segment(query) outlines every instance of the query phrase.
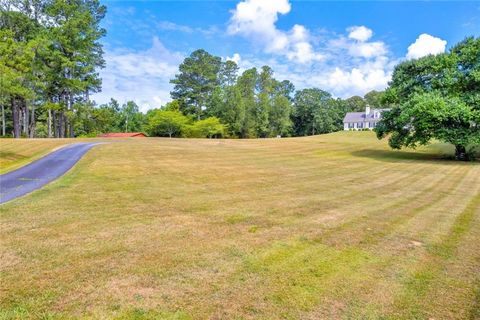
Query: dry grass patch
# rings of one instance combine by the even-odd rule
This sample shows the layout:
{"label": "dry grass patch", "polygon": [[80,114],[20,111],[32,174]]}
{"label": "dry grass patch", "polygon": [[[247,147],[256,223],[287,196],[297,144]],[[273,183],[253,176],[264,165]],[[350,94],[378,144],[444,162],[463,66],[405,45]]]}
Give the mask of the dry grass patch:
{"label": "dry grass patch", "polygon": [[96,146],[64,177],[36,192],[1,206],[1,254],[7,261],[1,272],[0,313],[3,318],[68,318],[75,317],[137,319],[318,319],[324,318],[402,319],[474,319],[479,312],[480,226],[480,167],[478,163],[458,163],[441,159],[452,150],[441,144],[415,151],[390,151],[384,141],[377,141],[371,132],[344,132],[307,138],[245,140],[141,139]]}
{"label": "dry grass patch", "polygon": [[57,148],[72,142],[77,142],[77,140],[71,139],[0,139],[0,174],[16,169],[26,164],[43,156]]}

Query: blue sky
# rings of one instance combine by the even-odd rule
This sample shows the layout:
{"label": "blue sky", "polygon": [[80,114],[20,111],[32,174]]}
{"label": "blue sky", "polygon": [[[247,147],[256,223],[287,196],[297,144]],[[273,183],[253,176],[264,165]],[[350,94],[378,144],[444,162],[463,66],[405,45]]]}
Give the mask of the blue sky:
{"label": "blue sky", "polygon": [[169,101],[170,80],[177,71],[178,64],[195,49],[202,48],[222,58],[235,60],[242,70],[267,64],[273,68],[278,79],[290,79],[298,89],[309,87],[318,87],[343,98],[385,88],[395,64],[403,60],[443,52],[466,36],[480,36],[480,2],[415,2],[385,1],[381,2],[347,1],[238,0],[234,1],[103,1],[109,10],[102,24],[107,30],[107,35],[103,40],[107,67],[101,71],[103,90],[92,97],[99,103],[107,102],[112,96],[120,101],[135,100],[145,110],[160,106]]}

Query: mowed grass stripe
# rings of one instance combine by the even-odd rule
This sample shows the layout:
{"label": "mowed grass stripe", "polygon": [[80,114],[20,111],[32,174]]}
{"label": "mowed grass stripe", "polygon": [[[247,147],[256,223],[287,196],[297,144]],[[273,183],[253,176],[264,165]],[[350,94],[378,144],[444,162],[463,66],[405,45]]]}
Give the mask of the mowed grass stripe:
{"label": "mowed grass stripe", "polygon": [[[474,215],[471,225],[456,242],[450,258],[438,257],[428,250],[466,208],[466,202],[474,194],[476,167],[436,159],[441,155],[434,149],[420,149],[420,153],[394,152],[368,132],[348,132],[308,138],[235,141],[221,140],[145,139],[99,146],[87,154],[67,175],[41,190],[0,208],[2,231],[2,282],[6,284],[0,298],[4,318],[56,317],[201,319],[224,318],[262,319],[383,318],[415,314],[421,319],[433,315],[437,318],[451,318],[452,310],[463,308],[457,315],[473,315],[475,304],[474,285],[478,268],[478,215]],[[439,259],[442,272],[435,274],[428,286],[408,285],[416,273]],[[419,306],[426,310],[419,313],[402,313],[405,294],[417,290],[420,301],[409,304],[413,311]],[[452,211],[442,222],[436,222],[444,213],[443,206]],[[420,238],[410,239],[409,225],[413,225],[412,232],[420,232]],[[421,246],[410,246],[411,239],[424,242]],[[450,305],[441,294],[449,290]],[[449,277],[443,278],[443,269]]]}
{"label": "mowed grass stripe", "polygon": [[465,296],[457,296],[455,300],[450,293],[447,307],[451,304],[459,304],[459,298],[463,305],[470,306],[470,308],[448,310],[448,317],[460,319],[465,318],[468,314],[473,315],[476,311],[476,291],[478,287],[477,279],[469,279],[468,282],[453,283],[448,282],[454,279],[449,279],[444,270],[448,260],[453,259],[460,244],[461,239],[469,232],[472,227],[474,220],[480,213],[480,193],[476,193],[467,206],[457,217],[451,229],[450,233],[443,241],[428,248],[429,257],[424,259],[414,270],[410,276],[405,280],[405,285],[403,293],[396,300],[397,310],[402,310],[391,314],[393,318],[402,318],[406,319],[418,317],[423,318],[438,316],[434,308],[437,299],[444,300],[438,293],[439,287],[435,288],[436,284],[441,283],[444,285],[440,288],[445,288],[445,285],[450,286],[450,290],[454,290],[454,286],[459,286],[459,289],[464,289],[466,285],[471,289],[463,294],[471,299],[465,300]]}
{"label": "mowed grass stripe", "polygon": [[[328,232],[324,232],[320,237],[326,240],[333,239],[335,243],[358,243],[361,241],[372,241],[377,238],[383,236],[384,228],[393,221],[401,222],[405,214],[414,213],[416,209],[421,209],[423,205],[430,203],[431,195],[436,189],[442,186],[441,182],[451,179],[449,175],[461,171],[457,168],[452,168],[450,172],[444,173],[444,175],[432,174],[420,179],[414,177],[414,181],[404,180],[401,185],[394,189],[387,190],[383,193],[371,196],[370,195],[362,197],[355,202],[354,212],[349,206],[345,207],[345,204],[340,204],[340,210],[347,219],[344,223],[333,228],[328,229]],[[459,181],[463,176],[454,178]],[[417,204],[423,199],[423,203]],[[352,233],[352,229],[357,231]],[[365,208],[362,210],[357,208]]]}
{"label": "mowed grass stripe", "polygon": [[[436,241],[446,234],[449,230],[458,214],[462,212],[464,208],[468,205],[470,201],[480,190],[480,174],[479,167],[470,166],[465,169],[467,172],[461,183],[457,185],[455,189],[451,190],[445,190],[441,191],[442,197],[420,215],[417,215],[401,227],[397,229],[395,233],[401,236],[405,236],[409,234],[425,241],[431,242]],[[451,201],[450,196],[455,196],[458,201]]]}
{"label": "mowed grass stripe", "polygon": [[[384,252],[373,243],[384,240],[384,233],[375,233],[375,236],[368,235],[368,237],[361,240],[357,240],[361,247],[365,247],[368,252],[381,252],[384,256],[384,261],[376,266],[369,266],[366,268],[360,268],[357,272],[363,275],[364,282],[358,284],[351,282],[347,291],[346,295],[354,295],[360,291],[369,292],[369,298],[368,303],[374,305],[373,310],[383,309],[388,311],[389,305],[393,299],[395,293],[395,282],[390,283],[390,268],[401,269],[407,269],[411,264],[414,259],[410,258],[406,259],[404,254],[400,260],[397,256],[402,253],[398,251],[398,246],[408,249],[409,243],[399,243],[396,247],[390,246],[386,246],[386,248],[393,249],[397,248],[397,250]],[[379,313],[373,311],[365,306],[366,301],[362,301],[359,298],[358,301],[353,301],[352,304],[342,306],[345,312],[349,313],[351,317],[359,317],[363,318],[368,317],[380,317]],[[334,297],[327,297],[329,301],[334,303]],[[379,297],[376,292],[383,292],[383,296]],[[369,228],[371,232],[377,228]],[[376,305],[370,301],[378,301]],[[366,279],[370,279],[367,286]],[[371,223],[370,226],[375,226],[375,223]],[[395,239],[398,241],[402,241],[402,239]],[[310,315],[315,314],[313,311]],[[396,290],[401,290],[399,287]],[[361,308],[358,306],[364,306]]]}
{"label": "mowed grass stripe", "polygon": [[[397,215],[389,215],[393,219],[388,219],[377,229],[381,231],[376,235],[374,231],[366,242],[376,243],[379,239],[379,234],[383,237],[393,233],[402,225],[409,222],[412,219],[422,214],[428,209],[438,205],[444,197],[444,193],[450,193],[457,189],[468,175],[470,171],[463,170],[463,173],[452,173],[456,176],[453,179],[448,175],[440,180],[417,195],[407,200],[397,203],[393,212],[401,212]],[[440,186],[448,179],[452,179],[452,180],[447,189],[440,190]],[[424,201],[426,197],[429,201]],[[406,206],[403,204],[409,204]]]}

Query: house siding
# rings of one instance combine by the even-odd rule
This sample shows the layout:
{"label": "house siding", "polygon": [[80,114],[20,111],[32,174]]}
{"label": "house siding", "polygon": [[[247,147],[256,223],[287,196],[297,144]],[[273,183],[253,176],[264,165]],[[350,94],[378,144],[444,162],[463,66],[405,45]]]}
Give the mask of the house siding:
{"label": "house siding", "polygon": [[347,113],[345,117],[343,122],[345,131],[352,130],[374,129],[382,118],[382,112],[389,109],[371,109],[367,107],[365,112],[355,112]]}

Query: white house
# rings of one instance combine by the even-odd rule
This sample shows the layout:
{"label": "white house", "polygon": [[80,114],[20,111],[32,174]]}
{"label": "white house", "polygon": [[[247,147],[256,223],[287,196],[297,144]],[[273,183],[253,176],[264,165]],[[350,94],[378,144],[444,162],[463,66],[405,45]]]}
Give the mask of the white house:
{"label": "white house", "polygon": [[377,124],[381,119],[382,112],[390,109],[372,109],[367,105],[365,112],[350,112],[346,114],[343,121],[344,125],[344,130],[354,130],[371,129],[375,128]]}

